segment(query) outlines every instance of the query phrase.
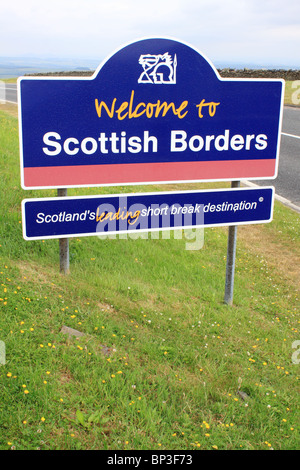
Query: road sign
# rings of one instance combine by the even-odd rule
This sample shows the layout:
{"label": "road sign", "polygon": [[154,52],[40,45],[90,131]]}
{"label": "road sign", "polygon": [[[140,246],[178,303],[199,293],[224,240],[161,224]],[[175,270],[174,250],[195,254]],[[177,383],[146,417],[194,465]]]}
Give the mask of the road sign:
{"label": "road sign", "polygon": [[25,199],[22,204],[23,228],[23,237],[28,240],[71,237],[93,236],[107,234],[112,234],[146,232],[171,229],[203,227],[262,223],[271,221],[273,212],[274,187],[262,187],[260,188],[245,188],[198,191],[165,192],[137,194],[125,194],[93,196],[32,199]]}
{"label": "road sign", "polygon": [[263,79],[222,79],[210,61],[196,49],[182,42],[163,38],[150,38],[131,43],[117,51],[102,64],[91,78],[58,77],[24,77],[18,80],[21,170],[22,188],[27,189],[57,187],[63,188],[70,187],[172,182],[185,182],[275,178],[277,171],[282,113],[284,81]]}

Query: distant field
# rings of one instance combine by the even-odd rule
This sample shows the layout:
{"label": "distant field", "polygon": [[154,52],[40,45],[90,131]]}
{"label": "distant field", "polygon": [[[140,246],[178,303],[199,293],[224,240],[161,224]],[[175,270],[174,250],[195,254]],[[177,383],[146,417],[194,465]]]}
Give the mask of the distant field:
{"label": "distant field", "polygon": [[17,82],[17,78],[16,77],[14,78],[0,78],[0,80],[5,82],[6,83],[15,83]]}
{"label": "distant field", "polygon": [[[300,88],[300,81],[299,79],[299,85],[295,85],[298,81],[292,80],[294,81],[288,80],[286,81],[285,82],[285,99],[284,101],[285,105],[299,105],[292,100],[292,96],[296,91],[296,90]],[[17,78],[10,78],[8,79],[0,79],[1,80],[7,83],[15,83],[17,82]],[[300,99],[300,94],[299,92],[298,99]]]}

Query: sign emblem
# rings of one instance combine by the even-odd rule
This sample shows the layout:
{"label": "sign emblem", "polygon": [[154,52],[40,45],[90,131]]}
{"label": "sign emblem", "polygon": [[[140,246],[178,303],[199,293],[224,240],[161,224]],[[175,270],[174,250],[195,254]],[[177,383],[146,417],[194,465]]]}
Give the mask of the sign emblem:
{"label": "sign emblem", "polygon": [[176,84],[176,77],[177,57],[175,53],[173,60],[172,56],[167,52],[162,55],[158,54],[159,55],[145,54],[141,55],[139,59],[139,64],[143,67],[143,71],[138,79],[138,83],[163,84]]}

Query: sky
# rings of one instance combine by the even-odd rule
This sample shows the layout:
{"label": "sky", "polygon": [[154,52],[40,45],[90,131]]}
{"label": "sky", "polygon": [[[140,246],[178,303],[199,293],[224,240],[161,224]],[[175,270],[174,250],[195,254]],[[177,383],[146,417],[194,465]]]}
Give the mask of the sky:
{"label": "sky", "polygon": [[236,64],[285,67],[300,68],[300,0],[114,0],[18,0],[10,1],[0,0],[0,56],[52,58],[57,59],[71,58],[76,60],[85,59],[101,62],[118,49],[131,42],[148,37],[168,37],[190,44],[206,56],[212,63],[230,66]]}

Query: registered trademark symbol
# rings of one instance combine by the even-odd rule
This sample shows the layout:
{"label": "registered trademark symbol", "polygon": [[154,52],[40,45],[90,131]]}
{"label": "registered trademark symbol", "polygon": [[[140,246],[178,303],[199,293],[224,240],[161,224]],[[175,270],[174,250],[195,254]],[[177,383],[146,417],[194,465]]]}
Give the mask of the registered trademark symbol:
{"label": "registered trademark symbol", "polygon": [[259,200],[259,202],[263,202],[264,198],[262,197],[260,197]]}

